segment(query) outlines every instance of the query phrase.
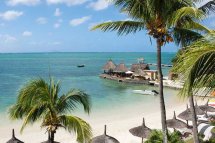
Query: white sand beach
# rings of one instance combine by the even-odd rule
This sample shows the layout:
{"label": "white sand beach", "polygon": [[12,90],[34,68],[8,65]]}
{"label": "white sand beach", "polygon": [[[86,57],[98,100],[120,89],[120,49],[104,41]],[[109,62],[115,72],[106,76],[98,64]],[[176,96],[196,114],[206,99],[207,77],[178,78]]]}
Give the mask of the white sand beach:
{"label": "white sand beach", "polygon": [[[107,134],[116,138],[122,143],[137,143],[141,141],[141,139],[133,136],[128,132],[130,128],[138,126],[142,124],[142,118],[144,117],[146,121],[146,125],[150,128],[155,129],[161,129],[159,104],[156,101],[156,104],[151,104],[147,107],[142,104],[134,105],[131,107],[122,108],[120,107],[117,109],[112,109],[100,112],[93,112],[88,116],[79,114],[77,115],[81,117],[88,121],[92,127],[94,136],[96,136],[104,133],[104,124],[108,125],[107,126]],[[18,138],[26,143],[36,143],[44,141],[47,139],[47,134],[45,134],[45,129],[41,129],[39,123],[34,124],[34,126],[27,126],[27,127],[22,134],[18,133],[21,126],[21,122],[5,120],[5,121],[1,121],[0,128],[0,143],[4,143],[11,138],[11,131],[13,127],[15,129],[17,138]],[[186,109],[186,105],[187,101],[180,101],[178,98],[173,101],[169,102],[171,101],[166,102],[167,119],[171,119],[173,116],[173,111],[176,111],[176,114],[178,114]],[[75,136],[70,134],[62,129],[57,131],[55,140],[64,143],[75,143]],[[204,103],[207,101],[201,101],[200,99],[199,103]]]}

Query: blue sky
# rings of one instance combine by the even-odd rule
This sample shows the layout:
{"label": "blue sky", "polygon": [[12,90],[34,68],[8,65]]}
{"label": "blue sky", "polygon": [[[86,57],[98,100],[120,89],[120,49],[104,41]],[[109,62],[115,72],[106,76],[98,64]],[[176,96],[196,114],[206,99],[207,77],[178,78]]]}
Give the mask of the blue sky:
{"label": "blue sky", "polygon": [[[92,25],[106,21],[123,20],[128,19],[126,15],[119,13],[118,9],[105,0],[0,0],[0,53],[21,52],[151,52],[155,51],[155,45],[150,43],[149,37],[147,36],[145,30],[136,34],[131,34],[127,36],[123,36],[119,37],[115,32],[102,33],[101,31],[91,31],[89,30]],[[214,15],[212,15],[202,23],[211,28],[215,27]],[[173,44],[167,44],[162,50],[166,52],[173,52],[179,49]]]}

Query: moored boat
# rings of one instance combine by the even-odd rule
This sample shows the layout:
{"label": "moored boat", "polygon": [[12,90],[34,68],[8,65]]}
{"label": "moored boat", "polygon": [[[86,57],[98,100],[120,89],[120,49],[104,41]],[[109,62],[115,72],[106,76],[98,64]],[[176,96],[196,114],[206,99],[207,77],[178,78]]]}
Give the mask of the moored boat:
{"label": "moored boat", "polygon": [[158,95],[159,93],[155,90],[133,90],[133,93],[147,95]]}
{"label": "moored boat", "polygon": [[77,67],[82,68],[80,67],[85,67],[84,63],[83,65],[77,65]]}

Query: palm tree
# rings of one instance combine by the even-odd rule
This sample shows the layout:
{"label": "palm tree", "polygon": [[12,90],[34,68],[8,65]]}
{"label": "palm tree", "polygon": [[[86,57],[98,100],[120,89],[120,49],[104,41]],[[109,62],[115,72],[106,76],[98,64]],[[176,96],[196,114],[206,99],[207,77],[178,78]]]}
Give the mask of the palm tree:
{"label": "palm tree", "polygon": [[131,20],[124,21],[106,22],[98,25],[92,28],[92,30],[100,29],[105,32],[106,31],[117,31],[119,35],[134,33],[145,29],[148,31],[148,35],[152,37],[156,40],[157,48],[157,65],[159,85],[160,103],[161,114],[163,137],[163,142],[167,143],[167,136],[166,115],[165,104],[163,90],[163,77],[161,65],[161,47],[165,44],[169,42],[173,42],[173,35],[180,32],[191,29],[208,30],[208,29],[194,21],[194,19],[201,19],[205,13],[203,11],[196,8],[194,8],[194,4],[192,0],[132,0],[114,0],[114,4],[120,8],[122,12],[126,13],[127,15],[133,19]]}
{"label": "palm tree", "polygon": [[70,132],[73,131],[77,136],[77,142],[82,143],[88,142],[92,135],[90,125],[82,119],[76,116],[69,114],[76,109],[78,104],[82,105],[84,107],[84,111],[89,114],[90,110],[90,101],[88,95],[82,91],[74,89],[72,89],[65,94],[59,97],[60,90],[60,86],[59,82],[55,83],[53,79],[50,79],[50,83],[47,83],[44,79],[40,78],[38,79],[32,80],[23,86],[19,92],[18,97],[16,103],[9,109],[10,119],[23,119],[24,121],[21,129],[21,133],[27,124],[31,124],[41,119],[42,123],[41,127],[45,127],[47,130],[50,142],[54,143],[54,136],[58,128],[62,128],[61,127]]}
{"label": "palm tree", "polygon": [[[215,89],[214,79],[215,77],[215,46],[214,48],[215,42],[215,31],[210,31],[212,32],[208,34],[204,37],[195,42],[186,48],[182,53],[178,55],[176,63],[174,67],[173,66],[173,71],[177,72],[178,73],[182,73],[185,80],[185,83],[183,88],[180,93],[180,95],[186,97],[188,96],[191,104],[193,107],[193,95],[199,91],[199,89],[204,89],[206,94],[207,93],[208,93]],[[196,118],[195,109],[194,111],[193,118],[194,122],[193,123],[194,127],[192,128],[197,128],[196,122]],[[208,87],[206,88],[201,88],[203,87]],[[196,108],[192,108],[190,109],[194,109]]]}

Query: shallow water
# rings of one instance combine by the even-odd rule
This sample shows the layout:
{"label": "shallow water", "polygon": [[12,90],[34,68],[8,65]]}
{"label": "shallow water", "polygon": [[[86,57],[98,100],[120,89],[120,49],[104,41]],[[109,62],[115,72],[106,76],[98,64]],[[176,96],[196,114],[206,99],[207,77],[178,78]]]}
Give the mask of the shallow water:
{"label": "shallow water", "polygon": [[[60,80],[62,85],[61,93],[65,93],[67,91],[71,88],[78,88],[83,90],[88,93],[91,97],[93,110],[94,112],[101,111],[106,108],[117,109],[118,107],[131,106],[137,104],[143,104],[150,105],[154,101],[158,101],[158,98],[154,96],[145,96],[132,93],[132,90],[137,89],[153,89],[157,88],[144,85],[135,85],[119,83],[112,81],[101,79],[97,76],[102,72],[102,67],[108,59],[112,59],[116,63],[124,62],[129,67],[133,63],[137,62],[137,58],[144,57],[146,63],[156,63],[156,53],[37,53],[35,54],[0,54],[0,112],[3,113],[7,111],[8,107],[14,103],[16,99],[17,94],[20,87],[29,80],[33,78],[42,77],[48,79],[49,75],[53,76],[56,80]],[[171,95],[176,95],[177,91],[169,89],[165,89],[165,96],[166,100],[174,100],[175,96]],[[171,59],[176,54],[172,53],[163,53],[163,64],[170,64]],[[75,67],[80,64],[84,64],[87,66],[83,68]],[[165,76],[168,72],[168,67],[163,69]],[[153,69],[156,67],[150,67]]]}

